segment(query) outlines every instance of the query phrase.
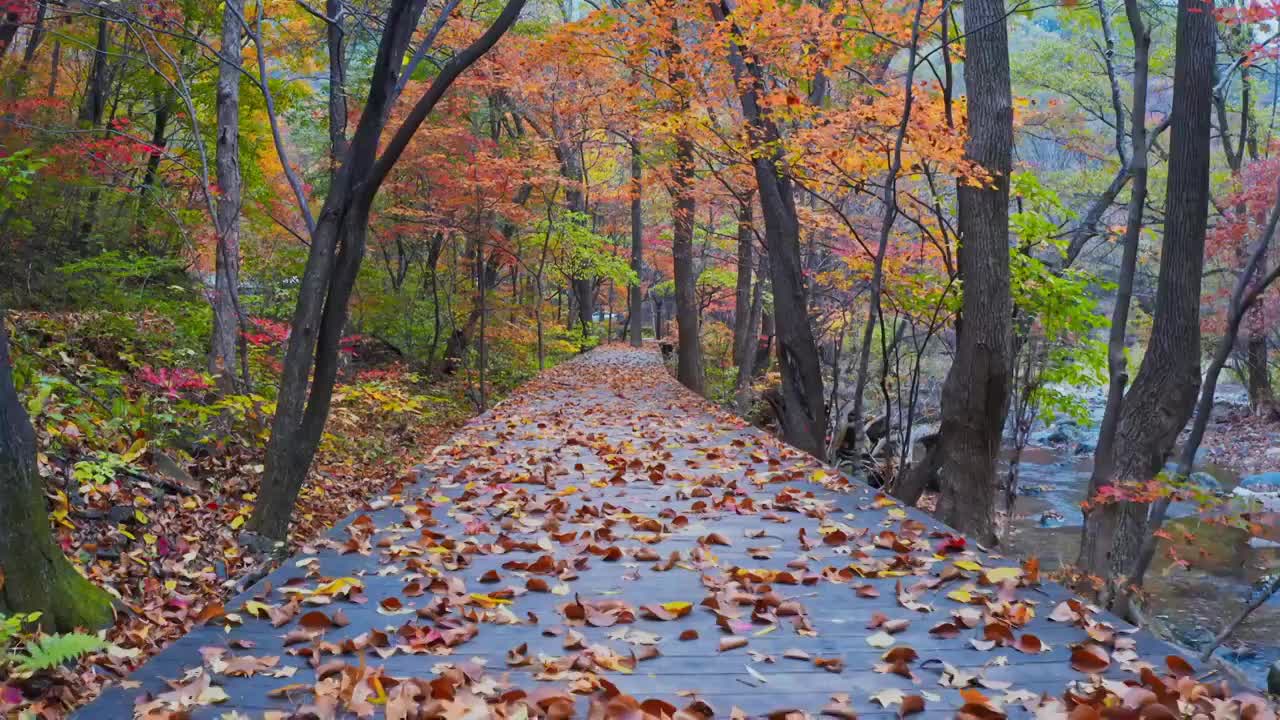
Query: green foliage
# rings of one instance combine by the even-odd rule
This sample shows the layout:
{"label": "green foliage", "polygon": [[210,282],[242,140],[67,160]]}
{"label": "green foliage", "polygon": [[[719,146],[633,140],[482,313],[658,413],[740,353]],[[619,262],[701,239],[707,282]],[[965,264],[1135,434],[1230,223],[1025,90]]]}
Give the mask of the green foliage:
{"label": "green foliage", "polygon": [[[30,149],[23,149],[7,156],[0,156],[0,217],[8,217],[11,211],[20,206],[26,201],[37,172],[46,162],[33,157]],[[25,233],[33,230],[30,220],[22,215],[15,212],[15,216],[8,220],[9,226],[8,231]]]}
{"label": "green foliage", "polygon": [[[1015,173],[1012,177],[1012,190],[1021,201],[1022,211],[1011,214],[1010,224],[1019,242],[1010,255],[1011,291],[1019,325],[1025,333],[1023,352],[1034,356],[1022,359],[1020,386],[1031,390],[1027,406],[1047,422],[1062,414],[1083,423],[1089,420],[1088,408],[1077,394],[1069,392],[1068,388],[1102,384],[1105,379],[1106,355],[1105,345],[1094,337],[1095,332],[1108,326],[1107,318],[1100,313],[1091,289],[1105,285],[1099,278],[1084,270],[1057,268],[1065,254],[1066,240],[1060,237],[1054,217],[1071,218],[1075,215],[1065,207],[1056,193],[1045,187],[1031,173]],[[1044,257],[1052,258],[1053,266]]]}
{"label": "green foliage", "polygon": [[[573,279],[607,279],[619,286],[625,286],[639,281],[631,267],[628,260],[610,250],[610,239],[593,231],[590,216],[579,212],[566,212],[550,226],[550,236],[553,256],[557,258],[555,270],[566,281]],[[543,220],[533,234],[539,237],[546,236],[548,232],[547,222]]]}
{"label": "green foliage", "polygon": [[14,665],[17,672],[27,674],[53,669],[87,654],[107,650],[111,646],[103,639],[97,636],[83,633],[70,633],[66,634],[43,635],[27,642],[23,650],[9,655],[5,661]]}
{"label": "green foliage", "polygon": [[43,614],[38,612],[7,615],[0,614],[0,670],[11,668],[19,674],[27,675],[46,670],[50,670],[89,653],[106,650],[112,646],[97,635],[77,633],[29,636],[26,628],[38,622]]}
{"label": "green foliage", "polygon": [[84,460],[76,462],[73,467],[73,479],[82,484],[101,485],[111,482],[121,473],[129,470],[140,471],[128,456],[109,452],[100,454],[92,460]]}

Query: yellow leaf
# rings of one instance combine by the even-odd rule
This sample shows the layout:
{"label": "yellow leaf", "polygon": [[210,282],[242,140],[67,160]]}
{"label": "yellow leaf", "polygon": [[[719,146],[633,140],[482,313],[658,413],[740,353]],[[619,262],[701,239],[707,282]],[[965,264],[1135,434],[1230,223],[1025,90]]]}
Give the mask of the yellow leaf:
{"label": "yellow leaf", "polygon": [[960,603],[969,603],[972,599],[972,595],[969,591],[961,589],[962,590],[954,590],[948,593],[948,598]]}
{"label": "yellow leaf", "polygon": [[954,563],[955,566],[963,570],[974,571],[978,571],[982,569],[980,563],[970,560],[962,560]]}
{"label": "yellow leaf", "polygon": [[674,614],[683,614],[692,608],[692,603],[685,601],[673,601],[671,602],[662,603],[662,607],[666,610]]}
{"label": "yellow leaf", "polygon": [[511,604],[511,600],[493,597],[489,595],[473,593],[469,595],[473,601],[485,608],[491,608],[502,605],[507,605]]}
{"label": "yellow leaf", "polygon": [[577,486],[568,486],[556,493],[559,496],[566,496],[574,494],[578,492]]}
{"label": "yellow leaf", "polygon": [[1021,568],[1015,567],[1003,567],[990,569],[986,571],[985,576],[988,582],[995,584],[1008,580],[1018,579],[1022,577],[1022,572]]}
{"label": "yellow leaf", "polygon": [[135,509],[134,516],[137,521],[142,524],[147,524],[149,520],[146,514],[139,509]]}
{"label": "yellow leaf", "polygon": [[318,594],[333,596],[347,594],[353,589],[362,587],[362,583],[358,579],[351,577],[340,577],[329,582],[317,588],[315,592]]}
{"label": "yellow leaf", "polygon": [[259,601],[251,600],[244,603],[244,610],[251,616],[258,618],[266,617],[270,608],[271,607]]}
{"label": "yellow leaf", "polygon": [[431,498],[432,502],[439,504],[444,504],[452,502],[448,497],[443,495],[437,494]]}
{"label": "yellow leaf", "polygon": [[231,529],[238,529],[244,525],[245,520],[243,515],[237,515],[230,524]]}
{"label": "yellow leaf", "polygon": [[129,449],[120,457],[126,462],[132,462],[142,455],[147,450],[147,444],[146,440],[142,438],[138,438],[133,443]]}
{"label": "yellow leaf", "polygon": [[154,534],[148,533],[144,533],[143,538],[145,543],[150,546],[155,544],[158,538]]}

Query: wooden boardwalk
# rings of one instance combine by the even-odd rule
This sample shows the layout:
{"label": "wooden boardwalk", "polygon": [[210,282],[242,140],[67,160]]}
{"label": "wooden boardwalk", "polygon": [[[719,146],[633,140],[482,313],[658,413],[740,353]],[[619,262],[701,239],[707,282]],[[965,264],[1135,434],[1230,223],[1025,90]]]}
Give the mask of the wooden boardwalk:
{"label": "wooden boardwalk", "polygon": [[923,716],[951,716],[965,704],[978,717],[1027,717],[1041,694],[1056,696],[1094,670],[1113,680],[1133,679],[1145,660],[1163,674],[1175,649],[1106,615],[1064,604],[1067,592],[1011,560],[966,546],[929,517],[848,481],[678,387],[652,353],[609,347],[553,370],[466,427],[424,465],[418,482],[376,502],[227,606],[227,613],[190,633],[78,714],[84,718],[164,717],[178,709],[197,717],[341,717],[416,717],[405,708],[437,706],[446,717],[521,716],[520,703],[553,715],[572,707],[585,718],[590,703],[658,700],[694,713],[759,715],[787,709],[891,717],[924,703]]}

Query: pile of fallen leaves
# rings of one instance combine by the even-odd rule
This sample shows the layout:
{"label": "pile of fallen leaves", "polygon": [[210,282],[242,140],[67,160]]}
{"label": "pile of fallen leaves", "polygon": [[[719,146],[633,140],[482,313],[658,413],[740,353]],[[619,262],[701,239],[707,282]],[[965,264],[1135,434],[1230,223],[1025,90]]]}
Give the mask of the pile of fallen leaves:
{"label": "pile of fallen leaves", "polygon": [[1141,656],[1136,632],[1075,598],[1049,603],[1036,560],[1013,564],[970,544],[889,498],[858,485],[674,389],[659,366],[630,351],[611,349],[547,374],[432,454],[420,483],[394,482],[337,536],[317,536],[240,606],[201,612],[212,628],[184,641],[182,668],[170,663],[132,679],[102,710],[148,718],[184,717],[225,704],[229,718],[250,707],[263,717],[512,718],[673,718],[746,717],[740,703],[773,717],[850,717],[869,712],[905,715],[942,710],[977,720],[997,720],[1017,714],[1070,720],[1192,717],[1273,720],[1265,700],[1204,682],[1190,662],[1173,655],[1155,664]]}
{"label": "pile of fallen leaves", "polygon": [[1256,414],[1242,408],[1229,412],[1221,421],[1211,422],[1205,433],[1201,446],[1205,450],[1207,462],[1232,469],[1244,475],[1273,471],[1280,465],[1280,456],[1276,456],[1276,448],[1280,446],[1280,415],[1274,413]]}

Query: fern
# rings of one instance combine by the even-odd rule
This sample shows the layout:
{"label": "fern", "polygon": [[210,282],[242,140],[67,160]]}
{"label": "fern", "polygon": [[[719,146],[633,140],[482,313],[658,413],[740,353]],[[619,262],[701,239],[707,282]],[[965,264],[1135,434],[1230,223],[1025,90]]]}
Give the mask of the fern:
{"label": "fern", "polygon": [[106,641],[95,635],[80,633],[47,635],[28,642],[25,647],[25,653],[14,653],[7,659],[16,664],[16,670],[23,674],[52,669],[89,653],[107,649],[109,645]]}

